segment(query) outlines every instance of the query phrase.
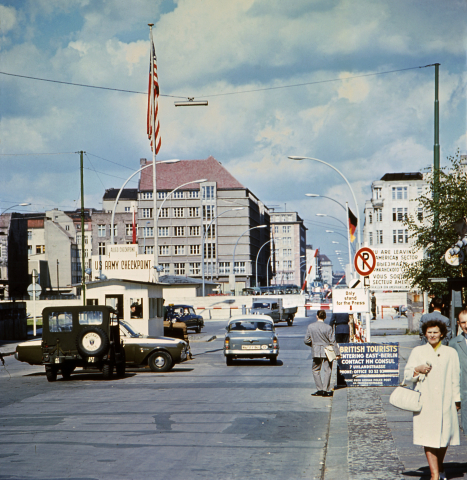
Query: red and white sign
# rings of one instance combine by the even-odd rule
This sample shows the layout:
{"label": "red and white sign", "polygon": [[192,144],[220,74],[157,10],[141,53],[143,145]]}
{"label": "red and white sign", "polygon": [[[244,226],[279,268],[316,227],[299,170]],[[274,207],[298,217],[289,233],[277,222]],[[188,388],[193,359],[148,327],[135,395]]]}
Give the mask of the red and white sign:
{"label": "red and white sign", "polygon": [[372,249],[367,247],[363,247],[358,250],[355,255],[354,260],[354,265],[356,270],[359,274],[363,276],[367,276],[372,273],[376,266],[376,258],[375,254]]}

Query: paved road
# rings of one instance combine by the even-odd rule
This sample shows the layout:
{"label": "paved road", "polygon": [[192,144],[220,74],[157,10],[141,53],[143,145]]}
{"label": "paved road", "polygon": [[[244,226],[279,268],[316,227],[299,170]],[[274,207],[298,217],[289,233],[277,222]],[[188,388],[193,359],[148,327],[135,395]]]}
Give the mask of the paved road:
{"label": "paved road", "polygon": [[195,341],[192,345],[194,359],[177,367],[167,374],[156,374],[146,370],[133,370],[123,379],[104,382],[98,374],[83,373],[72,376],[72,380],[47,383],[42,367],[31,367],[7,356],[6,367],[0,374],[0,479],[53,480],[65,478],[78,479],[248,479],[320,479],[332,399],[311,397],[314,387],[311,375],[310,349],[302,343],[308,319],[297,318],[293,327],[278,325],[281,351],[276,367],[268,361],[240,360],[234,367],[227,367],[222,353],[222,344],[225,322],[208,322],[202,334],[196,337],[219,335],[218,339],[209,342]]}

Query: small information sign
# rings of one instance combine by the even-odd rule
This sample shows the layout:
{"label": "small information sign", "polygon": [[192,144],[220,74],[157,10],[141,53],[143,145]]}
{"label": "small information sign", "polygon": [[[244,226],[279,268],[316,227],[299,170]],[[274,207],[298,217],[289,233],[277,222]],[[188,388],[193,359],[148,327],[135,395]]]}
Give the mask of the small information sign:
{"label": "small information sign", "polygon": [[333,313],[364,313],[370,311],[369,298],[368,290],[362,289],[342,289],[334,288],[332,291]]}
{"label": "small information sign", "polygon": [[376,386],[397,386],[399,383],[399,343],[387,343],[383,344],[371,343],[347,343],[345,344],[339,344],[342,358],[338,361],[341,374],[344,376],[347,386],[351,387]]}

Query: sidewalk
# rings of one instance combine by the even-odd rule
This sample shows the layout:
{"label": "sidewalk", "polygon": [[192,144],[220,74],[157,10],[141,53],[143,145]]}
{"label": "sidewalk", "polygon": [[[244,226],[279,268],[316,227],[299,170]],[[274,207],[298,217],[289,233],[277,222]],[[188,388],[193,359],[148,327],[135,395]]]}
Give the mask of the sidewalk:
{"label": "sidewalk", "polygon": [[[397,480],[401,479],[426,480],[430,478],[429,470],[423,447],[412,445],[412,413],[400,410],[389,404],[389,397],[395,387],[358,387],[339,389],[334,392],[323,480]],[[421,344],[418,335],[400,335],[399,331],[404,332],[407,327],[407,318],[395,319],[389,317],[371,322],[372,333],[371,341],[376,343],[399,342],[399,362],[401,378],[411,350]],[[467,479],[467,436],[461,433],[461,446],[449,447],[445,460],[447,479]],[[390,338],[381,338],[385,335]]]}

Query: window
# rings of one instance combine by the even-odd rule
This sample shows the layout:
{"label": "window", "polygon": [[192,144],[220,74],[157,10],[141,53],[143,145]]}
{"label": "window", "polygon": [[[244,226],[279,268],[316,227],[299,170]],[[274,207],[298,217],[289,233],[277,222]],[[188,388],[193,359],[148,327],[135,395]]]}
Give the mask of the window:
{"label": "window", "polygon": [[169,216],[169,209],[167,208],[161,208],[159,211],[159,218],[168,218]]}
{"label": "window", "polygon": [[193,190],[188,192],[187,191],[188,197],[189,198],[199,198],[199,191],[197,190]]}
{"label": "window", "polygon": [[103,312],[99,311],[88,311],[86,312],[79,312],[78,319],[79,326],[80,325],[102,325],[103,321]]}
{"label": "window", "polygon": [[245,262],[235,262],[234,273],[239,274],[245,274],[246,272],[245,266]]}
{"label": "window", "polygon": [[185,246],[183,245],[175,245],[174,248],[174,255],[185,255]]}
{"label": "window", "polygon": [[158,193],[158,199],[165,199],[167,196],[167,192],[161,191],[156,192]]}
{"label": "window", "polygon": [[275,225],[277,226],[274,226],[274,233],[277,234],[279,233],[279,226]]}
{"label": "window", "polygon": [[230,262],[219,262],[219,274],[230,274]]}
{"label": "window", "polygon": [[372,212],[369,212],[368,218],[369,222],[369,224],[372,224],[373,218]]}
{"label": "window", "polygon": [[[28,245],[28,256],[32,255],[32,245]],[[1,255],[1,245],[0,247],[0,257]]]}
{"label": "window", "polygon": [[154,254],[154,246],[144,246],[144,253],[147,254]]}
{"label": "window", "polygon": [[292,245],[292,238],[290,237],[283,237],[283,244],[286,245]]}
{"label": "window", "polygon": [[30,230],[28,230],[27,234],[27,238],[28,240],[32,240],[32,231]]}
{"label": "window", "polygon": [[174,227],[174,236],[185,236],[185,227],[183,226],[176,226],[178,227]]}
{"label": "window", "polygon": [[418,208],[417,215],[418,220],[421,221],[423,220],[423,208]]}
{"label": "window", "polygon": [[378,222],[382,222],[382,209],[377,209],[373,212],[375,213],[375,221]]}
{"label": "window", "polygon": [[190,226],[189,229],[189,235],[192,236],[199,236],[200,234],[200,227],[198,226]]}
{"label": "window", "polygon": [[158,236],[161,237],[168,237],[169,235],[169,227],[158,227]]}
{"label": "window", "polygon": [[190,255],[200,255],[200,245],[190,245]]}
{"label": "window", "polygon": [[214,186],[203,186],[202,189],[202,198],[203,200],[212,199],[214,198]]}
{"label": "window", "polygon": [[184,208],[180,207],[177,207],[173,208],[173,213],[175,218],[183,218],[184,216]]}
{"label": "window", "polygon": [[291,233],[291,226],[282,226],[282,233]]}
{"label": "window", "polygon": [[153,198],[153,192],[142,192],[141,195],[141,199],[144,200],[148,200]]}
{"label": "window", "polygon": [[154,235],[154,227],[140,227],[142,232],[142,237],[153,237]]}
{"label": "window", "polygon": [[282,253],[284,257],[289,256],[293,255],[292,254],[292,249],[284,249],[283,248]]}
{"label": "window", "polygon": [[163,271],[160,273],[169,274],[170,272],[170,264],[168,263],[162,263],[159,265],[163,267]]}
{"label": "window", "polygon": [[152,218],[153,210],[152,208],[143,208],[142,211],[142,218]]}
{"label": "window", "polygon": [[138,298],[134,299],[135,298],[130,298],[130,314],[131,318],[143,318],[143,300],[142,298]]}
{"label": "window", "polygon": [[174,266],[174,274],[177,275],[185,275],[185,263],[175,263]]}
{"label": "window", "polygon": [[53,333],[64,332],[71,332],[73,326],[72,317],[72,313],[68,312],[63,312],[57,313],[52,311],[49,315],[49,331]]}
{"label": "window", "polygon": [[203,226],[203,231],[206,238],[215,238],[216,234],[215,233],[215,227],[217,227],[213,224],[210,225],[209,230],[206,235],[207,227],[209,226]]}
{"label": "window", "polygon": [[291,269],[292,267],[292,261],[290,260],[285,260],[287,261],[283,261],[283,268],[286,269]]}
{"label": "window", "polygon": [[373,192],[374,198],[375,199],[381,199],[382,197],[382,191],[381,187],[375,187]]}
{"label": "window", "polygon": [[99,244],[98,242],[98,254],[101,255],[106,255],[106,246],[104,242],[100,242]]}
{"label": "window", "polygon": [[371,232],[369,232],[369,244],[370,246],[373,245],[373,233]]}
{"label": "window", "polygon": [[393,230],[393,242],[394,244],[399,243],[408,243],[408,230],[404,230],[400,229],[401,230]]}
{"label": "window", "polygon": [[376,243],[379,244],[383,244],[383,231],[381,230],[376,230]]}
{"label": "window", "polygon": [[106,235],[106,225],[104,225],[100,224],[99,226],[98,224],[98,237],[105,237]]}
{"label": "window", "polygon": [[199,262],[195,263],[190,263],[189,266],[189,275],[200,275],[201,271]]}
{"label": "window", "polygon": [[133,234],[133,225],[131,224],[126,224],[125,227],[125,235],[128,236],[132,236]]}
{"label": "window", "polygon": [[[114,237],[118,236],[117,235],[118,227],[117,229],[117,224],[114,224]],[[110,231],[110,227],[109,225],[109,229]]]}
{"label": "window", "polygon": [[393,217],[393,221],[402,221],[406,219],[407,218],[408,210],[407,208],[394,208],[392,209]]}
{"label": "window", "polygon": [[215,214],[215,209],[214,205],[203,205],[203,219],[208,220],[210,220],[214,218]]}
{"label": "window", "polygon": [[124,209],[124,211],[128,213],[129,212],[131,212],[131,207],[127,206],[125,206]]}
{"label": "window", "polygon": [[66,225],[65,228],[66,231],[69,231],[70,230],[70,226],[68,225]]}
{"label": "window", "polygon": [[170,247],[166,245],[162,245],[164,246],[159,246],[159,255],[169,255],[170,253]]}
{"label": "window", "polygon": [[36,254],[44,254],[45,252],[45,245],[36,245]]}
{"label": "window", "polygon": [[181,199],[184,198],[184,192],[179,190],[173,192],[173,198],[177,199]]}
{"label": "window", "polygon": [[189,207],[188,212],[188,216],[191,217],[199,217],[199,207]]}
{"label": "window", "polygon": [[407,198],[407,187],[392,187],[392,199],[395,200],[406,200]]}
{"label": "window", "polygon": [[204,258],[216,258],[216,244],[212,243],[205,243],[204,246]]}

